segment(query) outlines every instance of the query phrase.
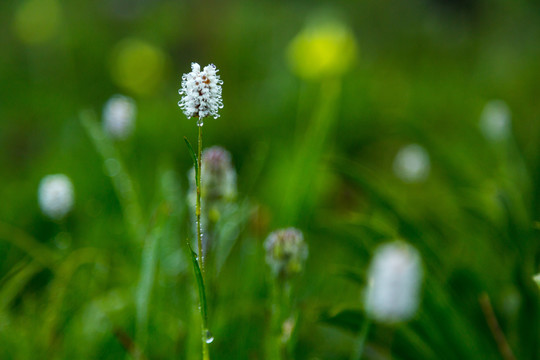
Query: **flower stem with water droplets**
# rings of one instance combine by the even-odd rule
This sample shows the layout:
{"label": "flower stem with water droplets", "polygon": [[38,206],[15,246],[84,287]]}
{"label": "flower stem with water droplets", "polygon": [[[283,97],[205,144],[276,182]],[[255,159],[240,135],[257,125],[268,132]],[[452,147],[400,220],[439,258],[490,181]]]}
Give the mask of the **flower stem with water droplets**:
{"label": "flower stem with water droplets", "polygon": [[[196,215],[197,235],[198,255],[197,262],[200,267],[200,283],[198,283],[200,293],[205,294],[205,267],[201,228],[201,197],[202,153],[202,123],[198,128],[198,146],[197,161],[198,163],[196,169],[197,173],[196,180],[197,195],[196,202]],[[209,360],[210,358],[209,354],[208,339],[207,317],[206,310],[206,300],[200,295],[201,317],[201,323],[202,327],[201,331],[202,337],[202,356],[203,360]],[[204,307],[204,315],[202,310]]]}
{"label": "flower stem with water droplets", "polygon": [[200,266],[203,280],[203,285],[205,281],[205,269],[203,247],[202,243],[201,222],[201,195],[202,155],[202,126],[198,126],[198,153],[197,157],[198,165],[196,171],[198,172],[196,182],[197,191],[196,208],[197,237],[199,261]]}

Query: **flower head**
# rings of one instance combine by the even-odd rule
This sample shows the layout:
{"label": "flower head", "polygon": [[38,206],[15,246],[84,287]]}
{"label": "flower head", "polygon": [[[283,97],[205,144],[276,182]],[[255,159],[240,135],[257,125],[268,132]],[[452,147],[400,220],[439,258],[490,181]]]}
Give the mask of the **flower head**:
{"label": "flower head", "polygon": [[222,200],[233,199],[236,195],[236,173],[232,165],[230,152],[219,146],[214,146],[204,150],[202,156],[202,187],[201,192],[207,200]]}
{"label": "flower head", "polygon": [[396,176],[406,183],[417,183],[425,181],[428,177],[430,172],[430,160],[429,155],[423,147],[417,144],[410,144],[399,150],[394,160],[393,169]]}
{"label": "flower head", "polygon": [[[204,234],[203,239],[205,243],[212,242],[213,232],[214,226],[224,213],[231,209],[230,205],[233,204],[237,194],[236,172],[232,164],[231,155],[227,150],[219,146],[213,146],[202,151],[201,178],[201,226]],[[188,174],[190,185],[188,196],[190,207],[193,211],[192,215],[195,219],[195,209],[197,188],[195,178],[195,168],[192,168]],[[194,232],[196,235],[197,230],[195,225]]]}
{"label": "flower head", "polygon": [[134,100],[128,97],[121,95],[114,95],[105,103],[103,110],[103,127],[106,133],[113,138],[120,139],[124,139],[130,135],[133,130],[136,113],[136,106]]}
{"label": "flower head", "polygon": [[485,105],[479,122],[480,129],[485,137],[489,140],[495,142],[507,139],[511,133],[511,111],[508,105],[503,100],[492,100]]}
{"label": "flower head", "polygon": [[533,278],[533,279],[538,286],[540,287],[540,274],[536,274]]}
{"label": "flower head", "polygon": [[285,277],[289,277],[298,273],[302,270],[305,261],[308,255],[308,248],[305,242],[301,231],[293,227],[278,230],[271,233],[264,242],[264,246],[266,251],[266,261],[270,266],[275,276]]}
{"label": "flower head", "polygon": [[390,324],[408,320],[415,314],[419,304],[419,294],[422,277],[422,271],[420,255],[416,249],[410,245],[402,242],[395,242],[382,245],[377,249],[369,269],[368,280],[369,284],[365,296],[365,309],[368,316],[377,321]]}
{"label": "flower head", "polygon": [[223,107],[221,95],[223,82],[217,72],[216,66],[212,64],[206,65],[202,72],[199,63],[192,63],[192,72],[182,75],[182,87],[179,91],[179,94],[184,96],[178,104],[188,118],[194,117],[198,117],[198,126],[203,126],[203,118],[210,116],[217,118],[219,117],[218,110]]}
{"label": "flower head", "polygon": [[[231,155],[227,150],[219,146],[215,146],[206,149],[202,152],[201,177],[201,198],[203,209],[207,204],[210,210],[221,203],[232,201],[236,196],[237,191],[236,180],[236,172],[232,164]],[[190,197],[195,205],[196,195],[195,168],[192,168],[188,174],[190,182]]]}
{"label": "flower head", "polygon": [[43,213],[50,218],[54,220],[61,220],[71,209],[74,202],[74,193],[73,186],[70,180],[66,175],[60,174],[46,176],[41,180],[38,191],[38,202]]}

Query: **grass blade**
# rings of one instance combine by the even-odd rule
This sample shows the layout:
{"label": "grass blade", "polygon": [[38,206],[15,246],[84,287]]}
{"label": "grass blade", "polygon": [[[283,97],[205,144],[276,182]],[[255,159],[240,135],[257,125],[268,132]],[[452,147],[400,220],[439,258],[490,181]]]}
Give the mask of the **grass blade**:
{"label": "grass blade", "polygon": [[105,168],[110,168],[106,165],[113,162],[117,168],[114,173],[108,173],[111,180],[124,214],[124,219],[132,233],[139,243],[143,242],[144,235],[142,211],[135,188],[134,183],[127,170],[113,142],[103,133],[94,113],[90,111],[83,111],[80,115],[80,121],[97,151],[101,156],[104,162]]}
{"label": "grass blade", "polygon": [[197,254],[193,250],[191,246],[188,241],[189,250],[190,248],[191,257],[196,278],[199,292],[200,306],[201,315],[203,320],[203,326],[206,330],[207,326],[207,305],[206,296],[203,278],[202,277],[202,273],[199,264]]}
{"label": "grass blade", "polygon": [[184,140],[186,144],[193,161],[195,171],[196,183],[197,185],[198,183],[198,160],[193,148],[187,137],[184,136]]}

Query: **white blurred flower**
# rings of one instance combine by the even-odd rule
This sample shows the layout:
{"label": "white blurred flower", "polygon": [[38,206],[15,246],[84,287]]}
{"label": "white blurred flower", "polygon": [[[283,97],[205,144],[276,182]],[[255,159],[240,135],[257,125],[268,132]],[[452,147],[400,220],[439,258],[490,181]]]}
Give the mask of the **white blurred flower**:
{"label": "white blurred flower", "polygon": [[[208,205],[210,211],[215,206],[219,206],[220,203],[230,202],[236,198],[237,191],[236,172],[232,164],[231,155],[227,150],[219,146],[214,146],[202,151],[201,177],[201,198],[203,209]],[[189,195],[190,201],[194,206],[196,199],[195,169],[193,167],[188,174],[190,182],[190,190]]]}
{"label": "white blurred flower", "polygon": [[540,273],[538,275],[537,273],[534,277],[533,275],[533,279],[538,286],[540,287]]}
{"label": "white blurred flower", "polygon": [[428,178],[430,170],[430,162],[429,155],[423,147],[417,144],[410,144],[399,150],[394,160],[393,167],[395,175],[403,181],[409,183],[422,182]]}
{"label": "white blurred flower", "polygon": [[60,174],[46,176],[41,180],[38,191],[38,202],[43,213],[50,218],[54,220],[61,220],[72,209],[74,202],[74,191],[73,186],[70,180],[66,175]]}
{"label": "white blurred flower", "polygon": [[416,313],[419,305],[419,295],[423,274],[420,255],[415,248],[408,244],[401,242],[393,242],[378,246],[369,268],[368,285],[365,295],[365,309],[368,316],[377,321],[390,324],[408,320]]}
{"label": "white blurred flower", "polygon": [[[236,199],[237,191],[236,172],[232,164],[231,154],[225,149],[219,146],[213,146],[202,151],[201,178],[201,226],[203,233],[203,243],[207,244],[212,237],[212,228],[229,206]],[[195,210],[197,189],[195,178],[195,168],[191,168],[188,175],[190,186],[188,194],[188,199],[193,219],[195,219]],[[197,231],[195,220],[193,221],[195,235]]]}
{"label": "white blurred flower", "polygon": [[137,111],[135,101],[131,98],[121,95],[114,95],[105,103],[103,110],[103,127],[106,133],[113,138],[120,139],[126,139],[132,132],[134,127],[136,112]]}
{"label": "white blurred flower", "polygon": [[505,102],[501,100],[492,100],[486,104],[482,112],[479,125],[482,133],[488,140],[495,141],[499,141],[508,138],[511,133],[511,110]]}
{"label": "white blurred flower", "polygon": [[303,266],[308,256],[308,248],[301,231],[295,228],[291,227],[289,228],[277,230],[269,234],[264,243],[266,254],[266,262],[271,268],[274,275],[281,277],[290,277],[302,271]]}
{"label": "white blurred flower", "polygon": [[223,82],[217,72],[215,65],[211,64],[204,67],[202,72],[198,63],[192,63],[192,72],[182,75],[182,87],[179,91],[179,94],[184,96],[178,104],[188,118],[194,117],[198,117],[197,126],[203,126],[203,118],[210,116],[217,118],[219,117],[218,110],[224,107],[221,98]]}
{"label": "white blurred flower", "polygon": [[202,187],[201,192],[205,194],[204,197],[209,200],[218,200],[222,199],[229,200],[236,198],[236,172],[232,165],[231,156],[229,152],[220,146],[214,146],[203,151],[202,160],[202,179]]}

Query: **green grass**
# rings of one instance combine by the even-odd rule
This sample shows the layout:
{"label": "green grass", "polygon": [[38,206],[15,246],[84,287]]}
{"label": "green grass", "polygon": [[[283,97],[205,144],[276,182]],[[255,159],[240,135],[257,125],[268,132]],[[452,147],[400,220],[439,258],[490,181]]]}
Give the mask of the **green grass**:
{"label": "green grass", "polygon": [[[266,263],[263,242],[271,230],[291,226],[302,229],[310,252],[304,271],[295,280],[291,299],[299,317],[290,344],[293,359],[352,359],[366,320],[362,302],[369,262],[377,245],[400,238],[415,246],[421,254],[425,272],[420,309],[411,321],[393,327],[371,323],[363,353],[365,359],[510,359],[501,353],[501,338],[492,329],[494,318],[516,359],[540,359],[540,291],[532,277],[539,272],[540,109],[538,105],[540,16],[537,3],[506,0],[447,2],[442,1],[334,2],[319,7],[309,2],[178,2],[95,2],[81,0],[58,3],[61,10],[51,36],[40,43],[29,43],[15,23],[23,2],[5,1],[0,4],[0,42],[6,50],[0,56],[0,230],[0,359],[35,359],[36,354],[49,359],[201,359],[201,339],[197,284],[186,239],[194,239],[187,196],[192,159],[183,139],[197,139],[195,120],[187,120],[177,105],[181,76],[193,61],[216,64],[224,81],[221,118],[205,120],[204,146],[220,145],[230,151],[238,177],[238,195],[215,224],[215,264],[207,282],[208,327],[215,339],[209,346],[211,359],[265,359],[267,341],[272,334],[272,276]],[[287,64],[288,44],[311,18],[331,14],[352,29],[359,53],[346,73],[314,79],[299,79]],[[65,172],[75,185],[75,207],[62,222],[49,221],[37,205],[37,189],[42,176]],[[124,141],[113,141],[103,134],[100,122],[102,105],[115,92],[134,97],[138,108],[134,135]],[[393,175],[392,162],[399,148],[419,142],[430,154],[431,172],[424,184],[406,184]],[[484,105],[491,99],[503,99],[512,110],[512,134],[505,141],[491,142],[484,138],[477,125]],[[143,40],[145,56],[118,60],[123,39]],[[118,76],[118,63],[129,77]]]}

